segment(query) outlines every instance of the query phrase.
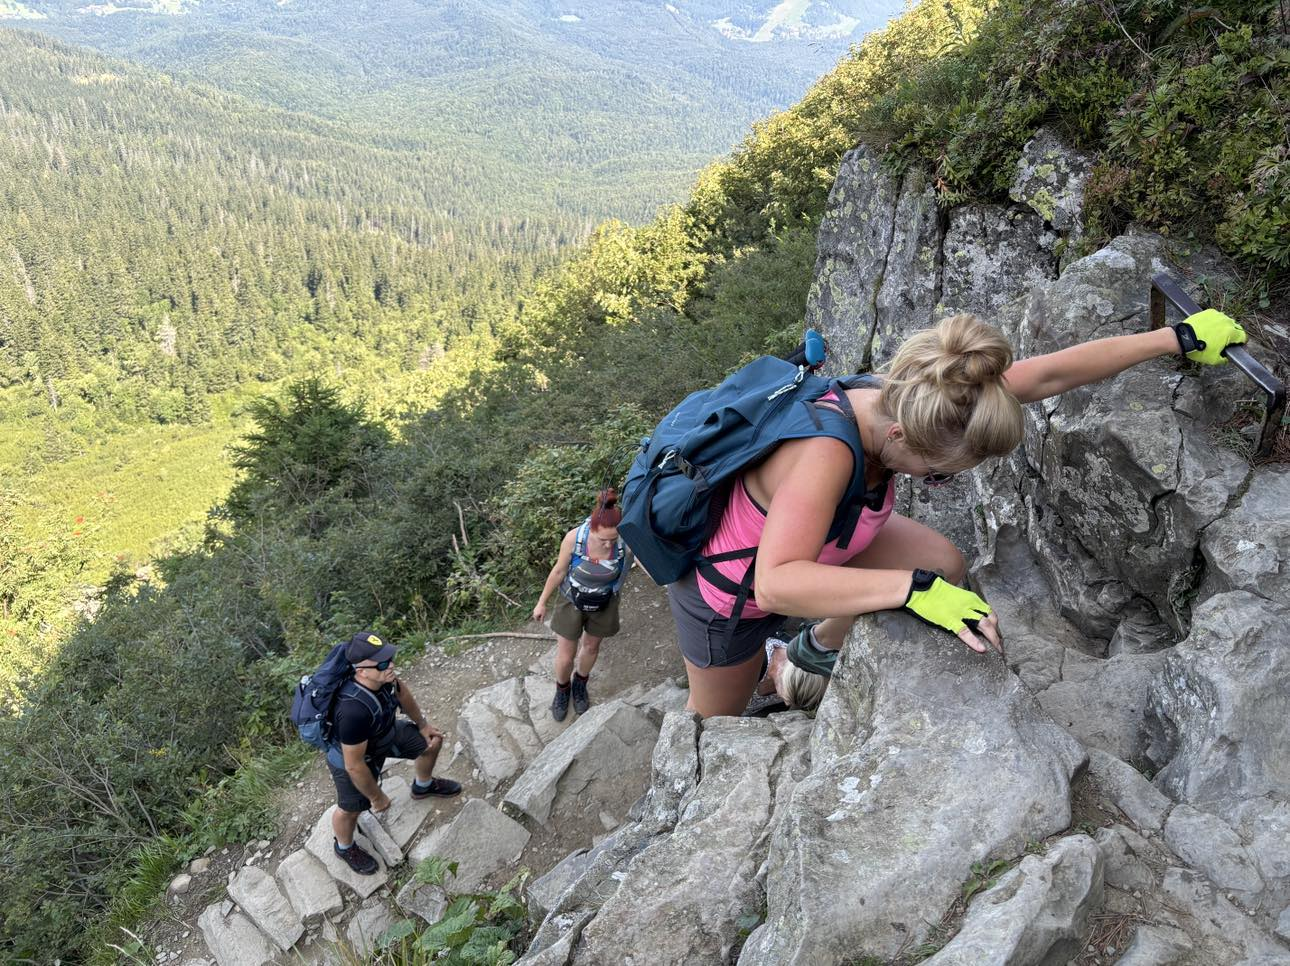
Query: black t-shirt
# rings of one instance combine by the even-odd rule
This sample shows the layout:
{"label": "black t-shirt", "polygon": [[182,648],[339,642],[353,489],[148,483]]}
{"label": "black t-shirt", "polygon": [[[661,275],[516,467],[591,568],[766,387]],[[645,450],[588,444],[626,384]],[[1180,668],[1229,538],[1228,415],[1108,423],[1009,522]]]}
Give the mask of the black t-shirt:
{"label": "black t-shirt", "polygon": [[[349,681],[342,688],[334,710],[334,735],[342,745],[355,745],[384,736],[393,726],[399,705],[394,683],[386,684],[374,693],[355,681]],[[380,711],[373,715],[372,702],[364,699],[368,697],[374,698]]]}

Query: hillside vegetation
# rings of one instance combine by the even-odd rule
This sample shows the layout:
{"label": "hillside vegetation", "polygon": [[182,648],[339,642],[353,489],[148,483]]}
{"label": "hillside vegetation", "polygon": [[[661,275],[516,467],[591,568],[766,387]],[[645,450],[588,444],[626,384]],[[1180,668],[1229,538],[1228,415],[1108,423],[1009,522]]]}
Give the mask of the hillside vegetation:
{"label": "hillside vegetation", "polygon": [[[563,530],[583,515],[598,483],[620,475],[641,432],[687,390],[712,382],[748,356],[796,343],[815,256],[815,233],[840,157],[862,134],[889,148],[888,163],[931,165],[944,200],[1000,199],[1021,145],[1040,123],[1053,123],[1101,157],[1092,245],[1129,216],[1224,247],[1272,298],[1285,288],[1283,202],[1268,193],[1286,161],[1287,22],[1277,3],[1221,3],[1203,16],[1169,3],[962,2],[925,2],[859,47],[791,109],[758,124],[731,157],[704,170],[689,200],[639,229],[607,223],[557,272],[527,290],[518,313],[501,321],[487,350],[454,359],[456,384],[443,390],[436,408],[391,430],[323,380],[305,381],[252,413],[258,428],[237,456],[242,474],[231,499],[213,517],[200,549],[167,557],[147,583],[125,573],[112,582],[97,620],[80,627],[16,716],[0,722],[0,749],[11,777],[0,819],[5,861],[0,870],[4,938],[18,955],[86,956],[144,908],[138,898],[180,859],[231,836],[250,836],[270,818],[248,806],[242,781],[287,733],[281,709],[293,677],[316,662],[329,642],[366,625],[410,645],[433,640],[455,622],[503,614],[507,596],[528,602]],[[1208,199],[1206,212],[1177,204],[1179,171]]]}

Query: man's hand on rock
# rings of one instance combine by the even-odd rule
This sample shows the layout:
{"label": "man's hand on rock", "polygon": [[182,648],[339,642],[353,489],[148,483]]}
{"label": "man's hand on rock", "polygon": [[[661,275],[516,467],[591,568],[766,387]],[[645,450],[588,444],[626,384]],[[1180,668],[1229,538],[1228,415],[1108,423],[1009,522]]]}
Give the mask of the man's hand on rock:
{"label": "man's hand on rock", "polygon": [[381,791],[378,797],[371,799],[370,812],[379,819],[388,810],[391,805],[391,801],[388,795]]}

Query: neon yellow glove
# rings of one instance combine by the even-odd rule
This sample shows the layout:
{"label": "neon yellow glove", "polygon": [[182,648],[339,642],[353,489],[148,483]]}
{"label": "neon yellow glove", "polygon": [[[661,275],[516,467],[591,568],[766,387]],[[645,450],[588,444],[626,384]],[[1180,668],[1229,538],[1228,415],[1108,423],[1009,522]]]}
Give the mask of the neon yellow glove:
{"label": "neon yellow glove", "polygon": [[928,623],[956,634],[968,627],[975,631],[978,621],[992,613],[989,604],[972,591],[960,588],[944,580],[938,574],[925,570],[914,570],[909,594],[903,608]]}
{"label": "neon yellow glove", "polygon": [[1243,344],[1248,339],[1242,327],[1233,318],[1213,308],[1203,310],[1172,326],[1182,350],[1189,360],[1208,365],[1218,365],[1227,361],[1221,352],[1229,346]]}

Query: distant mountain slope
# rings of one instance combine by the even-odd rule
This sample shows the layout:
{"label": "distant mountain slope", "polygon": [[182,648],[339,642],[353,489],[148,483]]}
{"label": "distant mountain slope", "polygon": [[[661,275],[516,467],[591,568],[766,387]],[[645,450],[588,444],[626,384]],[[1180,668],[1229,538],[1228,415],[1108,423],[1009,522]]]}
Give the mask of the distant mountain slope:
{"label": "distant mountain slope", "polygon": [[0,30],[0,262],[0,385],[26,387],[32,414],[78,404],[131,421],[141,418],[175,421],[202,417],[204,395],[249,380],[271,380],[324,359],[333,368],[365,360],[391,370],[410,367],[472,329],[484,306],[507,307],[517,287],[588,229],[586,222],[534,216],[548,208],[446,152],[373,146],[337,124],[291,114],[206,87],[189,87],[153,72],[28,33]]}
{"label": "distant mountain slope", "polygon": [[216,3],[186,0],[135,0],[89,5],[77,0],[23,0],[29,17],[13,25],[36,29],[294,110],[342,120],[392,144],[431,143],[486,172],[510,179],[518,191],[551,196],[564,212],[644,218],[659,202],[678,198],[699,166],[731,147],[752,121],[793,101],[866,31],[880,26],[902,6],[897,0],[790,1],[762,6],[731,0],[592,3],[563,0],[304,0],[228,0]]}

